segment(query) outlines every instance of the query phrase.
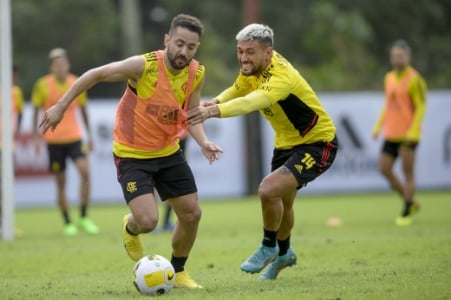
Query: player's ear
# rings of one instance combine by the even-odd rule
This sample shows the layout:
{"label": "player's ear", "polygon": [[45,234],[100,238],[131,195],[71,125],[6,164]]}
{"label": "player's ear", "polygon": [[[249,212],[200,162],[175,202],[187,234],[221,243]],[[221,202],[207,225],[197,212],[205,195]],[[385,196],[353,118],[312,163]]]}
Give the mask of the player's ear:
{"label": "player's ear", "polygon": [[266,59],[271,60],[273,53],[273,49],[272,47],[268,47],[265,49],[265,53]]}
{"label": "player's ear", "polygon": [[164,39],[164,44],[166,48],[168,46],[170,37],[169,34],[165,34]]}
{"label": "player's ear", "polygon": [[268,55],[272,56],[273,52],[273,48],[272,47],[268,47],[267,50]]}

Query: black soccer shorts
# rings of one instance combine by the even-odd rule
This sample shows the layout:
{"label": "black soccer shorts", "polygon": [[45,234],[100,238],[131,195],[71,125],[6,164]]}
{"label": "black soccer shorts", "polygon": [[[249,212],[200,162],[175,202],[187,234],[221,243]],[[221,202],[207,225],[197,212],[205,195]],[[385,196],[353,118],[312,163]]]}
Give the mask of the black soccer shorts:
{"label": "black soccer shorts", "polygon": [[49,157],[49,170],[54,173],[64,172],[66,168],[66,161],[68,157],[73,161],[86,156],[87,150],[86,146],[80,140],[73,142],[69,143],[55,144],[47,144],[47,146]]}
{"label": "black soccer shorts", "polygon": [[280,167],[285,166],[290,170],[297,180],[299,189],[305,186],[323,173],[328,169],[329,169],[335,159],[338,146],[337,140],[335,137],[334,140],[330,142],[320,142],[309,144],[298,145],[290,149],[275,149],[271,165],[272,165],[272,171],[274,171]]}
{"label": "black soccer shorts", "polygon": [[182,151],[177,151],[175,154],[165,157],[147,159],[125,158],[114,156],[117,171],[117,178],[122,188],[123,194],[127,204],[136,197],[146,194],[153,193],[156,187],[162,201],[198,192],[192,171],[187,162]]}
{"label": "black soccer shorts", "polygon": [[385,153],[391,156],[395,159],[397,158],[399,154],[399,150],[401,147],[405,147],[414,151],[417,147],[418,146],[418,142],[394,142],[386,140],[385,140],[382,147],[382,153]]}

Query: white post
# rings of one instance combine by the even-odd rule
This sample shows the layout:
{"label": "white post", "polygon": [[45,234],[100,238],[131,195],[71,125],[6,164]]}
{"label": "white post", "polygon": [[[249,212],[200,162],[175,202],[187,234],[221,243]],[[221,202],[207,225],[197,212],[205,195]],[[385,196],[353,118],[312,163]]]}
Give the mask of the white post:
{"label": "white post", "polygon": [[121,20],[120,24],[121,28],[121,41],[122,45],[121,54],[124,58],[141,53],[143,51],[142,46],[142,35],[141,17],[140,2],[137,0],[122,0],[119,2],[120,8],[120,16]]}
{"label": "white post", "polygon": [[11,44],[12,40],[11,35],[11,11],[10,0],[0,0],[0,70],[1,110],[1,132],[2,136],[1,145],[1,191],[2,211],[1,238],[5,240],[14,240],[14,199],[13,190],[14,180],[13,176],[12,133],[11,123],[12,119],[11,113],[12,111],[11,95],[12,81],[12,49]]}

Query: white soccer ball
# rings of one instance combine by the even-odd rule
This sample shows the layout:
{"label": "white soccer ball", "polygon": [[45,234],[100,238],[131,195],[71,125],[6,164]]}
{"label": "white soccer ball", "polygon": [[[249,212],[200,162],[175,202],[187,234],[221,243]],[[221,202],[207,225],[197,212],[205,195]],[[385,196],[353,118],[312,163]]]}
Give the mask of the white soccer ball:
{"label": "white soccer ball", "polygon": [[137,262],[132,273],[132,279],[135,286],[140,293],[148,295],[158,295],[168,293],[173,288],[175,281],[175,271],[171,263],[165,258],[159,255],[150,255],[144,257]]}

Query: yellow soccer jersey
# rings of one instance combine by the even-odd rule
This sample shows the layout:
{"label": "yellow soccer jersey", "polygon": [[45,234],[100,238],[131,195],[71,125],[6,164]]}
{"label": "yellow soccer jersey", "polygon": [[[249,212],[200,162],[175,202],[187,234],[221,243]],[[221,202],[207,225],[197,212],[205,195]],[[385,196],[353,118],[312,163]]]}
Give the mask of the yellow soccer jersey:
{"label": "yellow soccer jersey", "polygon": [[[12,111],[11,120],[11,126],[13,134],[15,134],[17,130],[18,121],[19,115],[21,115],[23,111],[24,103],[23,91],[22,90],[19,86],[15,85],[13,85],[11,92],[11,101],[12,99],[11,108],[11,113]],[[2,125],[0,121],[0,150],[2,147]],[[0,113],[1,115],[2,107],[2,102],[0,98]]]}
{"label": "yellow soccer jersey", "polygon": [[[145,68],[143,73],[135,86],[130,80],[129,83],[138,97],[143,99],[150,98],[155,90],[157,81],[159,76],[165,76],[158,73],[158,65],[156,51],[154,51],[142,55],[145,61]],[[179,150],[179,144],[171,145],[156,151],[149,151],[134,149],[118,143],[114,141],[113,148],[113,152],[120,157],[147,158],[155,158],[168,156]],[[175,75],[169,72],[165,64],[166,73],[175,96],[178,103],[182,106],[186,96],[186,86],[188,78],[188,65],[182,71]],[[197,88],[204,78],[205,70],[203,65],[199,64],[195,74],[194,81],[192,88],[192,92],[197,89]]]}
{"label": "yellow soccer jersey", "polygon": [[229,117],[247,113],[257,109],[270,123],[275,133],[275,149],[289,149],[297,145],[319,142],[329,142],[334,139],[336,130],[331,118],[326,112],[315,93],[309,85],[293,66],[281,55],[274,51],[271,62],[259,77],[255,76],[246,76],[240,73],[233,86],[228,89],[215,98],[219,101],[220,117]]}
{"label": "yellow soccer jersey", "polygon": [[19,86],[15,85],[14,85],[12,89],[13,104],[13,108],[14,112],[20,114],[23,112],[24,102],[24,98],[22,89]]}

